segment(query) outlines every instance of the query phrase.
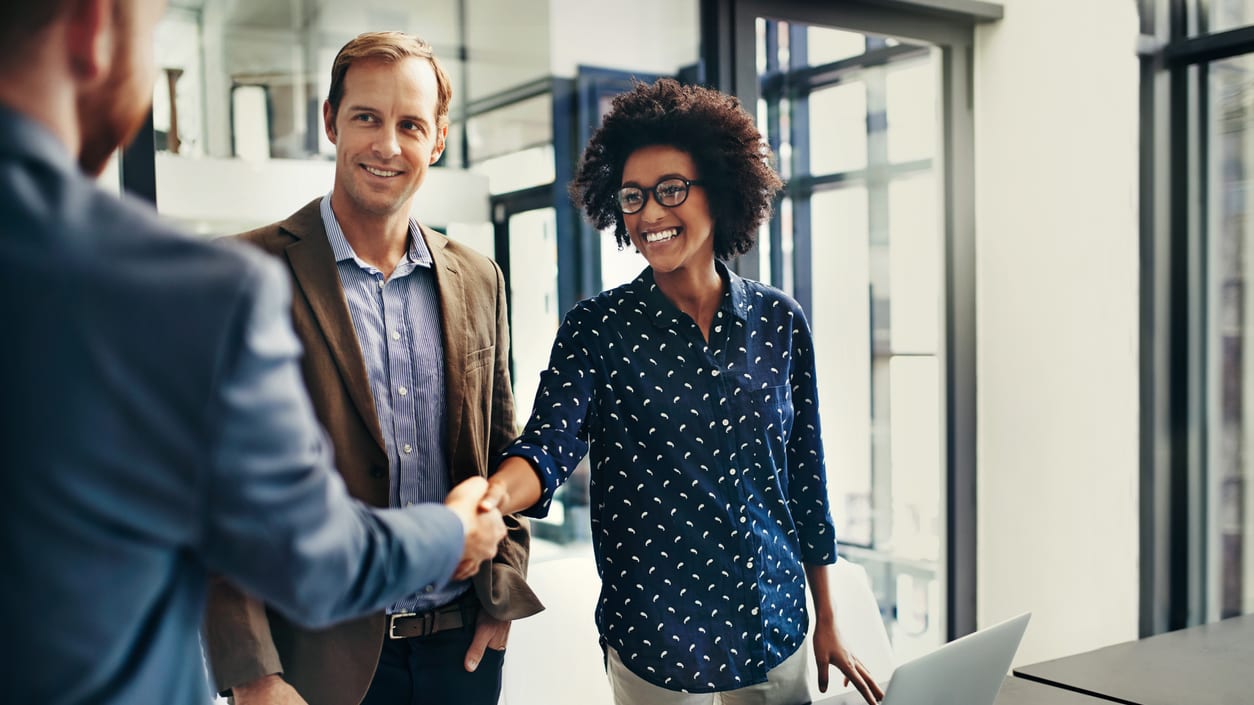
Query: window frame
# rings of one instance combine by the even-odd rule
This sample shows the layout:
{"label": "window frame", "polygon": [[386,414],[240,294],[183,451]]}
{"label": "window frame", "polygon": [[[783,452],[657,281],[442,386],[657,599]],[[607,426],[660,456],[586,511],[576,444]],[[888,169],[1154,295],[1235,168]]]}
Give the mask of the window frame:
{"label": "window frame", "polygon": [[[833,26],[867,33],[899,37],[936,46],[941,52],[941,115],[944,126],[939,176],[943,185],[946,312],[944,317],[945,473],[945,603],[946,639],[955,639],[977,629],[976,522],[976,391],[974,137],[972,102],[972,57],[975,24],[1001,19],[1003,10],[999,4],[969,0],[849,0],[839,3],[810,0],[701,0],[702,58],[707,84],[738,96],[744,106],[756,106],[759,92],[755,59],[757,17]],[[757,258],[739,258],[734,268],[745,277],[760,278]],[[798,287],[806,291],[810,283],[797,281]]]}
{"label": "window frame", "polygon": [[1141,63],[1140,214],[1141,263],[1140,306],[1141,417],[1140,422],[1140,633],[1142,637],[1205,623],[1208,619],[1209,432],[1208,403],[1208,244],[1208,184],[1209,65],[1216,61],[1254,53],[1254,25],[1206,33],[1206,3],[1199,0],[1139,0],[1141,31],[1138,51]]}

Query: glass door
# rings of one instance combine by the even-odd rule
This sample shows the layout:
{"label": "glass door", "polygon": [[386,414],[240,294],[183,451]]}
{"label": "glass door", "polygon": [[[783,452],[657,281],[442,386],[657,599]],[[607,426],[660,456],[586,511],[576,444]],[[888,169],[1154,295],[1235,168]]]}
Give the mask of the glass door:
{"label": "glass door", "polygon": [[930,46],[852,30],[759,17],[756,22],[759,125],[764,129],[788,185],[755,263],[760,277],[794,295],[806,310],[814,332],[831,504],[843,556],[866,567],[899,659],[926,652],[945,641],[945,488],[946,380],[944,363],[945,262],[944,201],[939,176],[942,136],[939,102],[940,51]]}
{"label": "glass door", "polygon": [[[520,432],[530,416],[541,373],[547,366],[551,346],[564,313],[559,306],[558,282],[559,266],[557,210],[551,203],[551,188],[544,186],[493,197],[493,211],[496,230],[496,258],[504,274],[509,301],[511,364],[516,429]],[[590,540],[587,507],[587,468],[582,469],[556,493],[547,518],[531,520],[533,536],[542,555],[550,545]]]}

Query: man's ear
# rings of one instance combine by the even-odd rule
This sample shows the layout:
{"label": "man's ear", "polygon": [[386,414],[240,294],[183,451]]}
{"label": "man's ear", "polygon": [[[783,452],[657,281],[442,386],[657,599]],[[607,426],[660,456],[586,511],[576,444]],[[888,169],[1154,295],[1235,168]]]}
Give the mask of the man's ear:
{"label": "man's ear", "polygon": [[323,112],[324,130],[327,137],[332,144],[336,144],[337,136],[334,121],[335,117],[329,100],[324,100],[323,107]]}
{"label": "man's ear", "polygon": [[107,73],[114,55],[115,43],[122,39],[116,33],[114,0],[72,0],[65,9],[66,37],[72,70],[79,79],[89,81]]}
{"label": "man's ear", "polygon": [[429,164],[434,164],[438,161],[446,147],[446,142],[448,126],[445,124],[438,129],[436,137],[436,143],[430,159]]}

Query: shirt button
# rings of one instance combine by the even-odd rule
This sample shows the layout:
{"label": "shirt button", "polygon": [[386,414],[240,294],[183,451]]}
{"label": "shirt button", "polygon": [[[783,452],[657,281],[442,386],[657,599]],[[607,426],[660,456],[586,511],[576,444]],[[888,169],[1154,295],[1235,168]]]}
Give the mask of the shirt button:
{"label": "shirt button", "polygon": [[412,446],[409,444],[405,444],[403,447],[403,452],[407,454],[411,453],[412,451]]}
{"label": "shirt button", "polygon": [[392,331],[391,336],[392,340],[397,341],[401,340],[400,339],[400,333],[396,331]]}
{"label": "shirt button", "polygon": [[724,420],[723,418],[723,426],[730,426],[731,423],[730,420],[725,418]]}
{"label": "shirt button", "polygon": [[434,592],[435,588],[434,584],[428,584],[423,588],[424,592],[429,593]]}
{"label": "shirt button", "polygon": [[385,282],[382,280],[377,280],[377,285],[379,289],[383,289],[385,286]]}
{"label": "shirt button", "polygon": [[711,375],[715,377],[719,376],[721,372],[717,369],[715,369],[711,371]]}
{"label": "shirt button", "polygon": [[400,386],[397,391],[400,396],[405,396],[408,394],[408,390],[405,386]]}

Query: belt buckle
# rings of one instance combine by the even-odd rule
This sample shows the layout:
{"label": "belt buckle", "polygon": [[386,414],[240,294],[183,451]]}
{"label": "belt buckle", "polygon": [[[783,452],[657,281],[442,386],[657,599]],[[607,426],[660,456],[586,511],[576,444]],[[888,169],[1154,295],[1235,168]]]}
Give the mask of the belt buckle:
{"label": "belt buckle", "polygon": [[396,634],[396,625],[398,620],[418,617],[422,617],[422,627],[420,632],[417,636],[427,636],[434,632],[436,621],[436,612],[433,610],[421,613],[407,612],[388,614],[389,619],[388,636],[392,639],[404,639],[409,637]]}
{"label": "belt buckle", "polygon": [[402,639],[407,637],[395,634],[397,620],[417,616],[416,613],[410,612],[402,612],[388,615],[389,622],[388,635],[390,639]]}

